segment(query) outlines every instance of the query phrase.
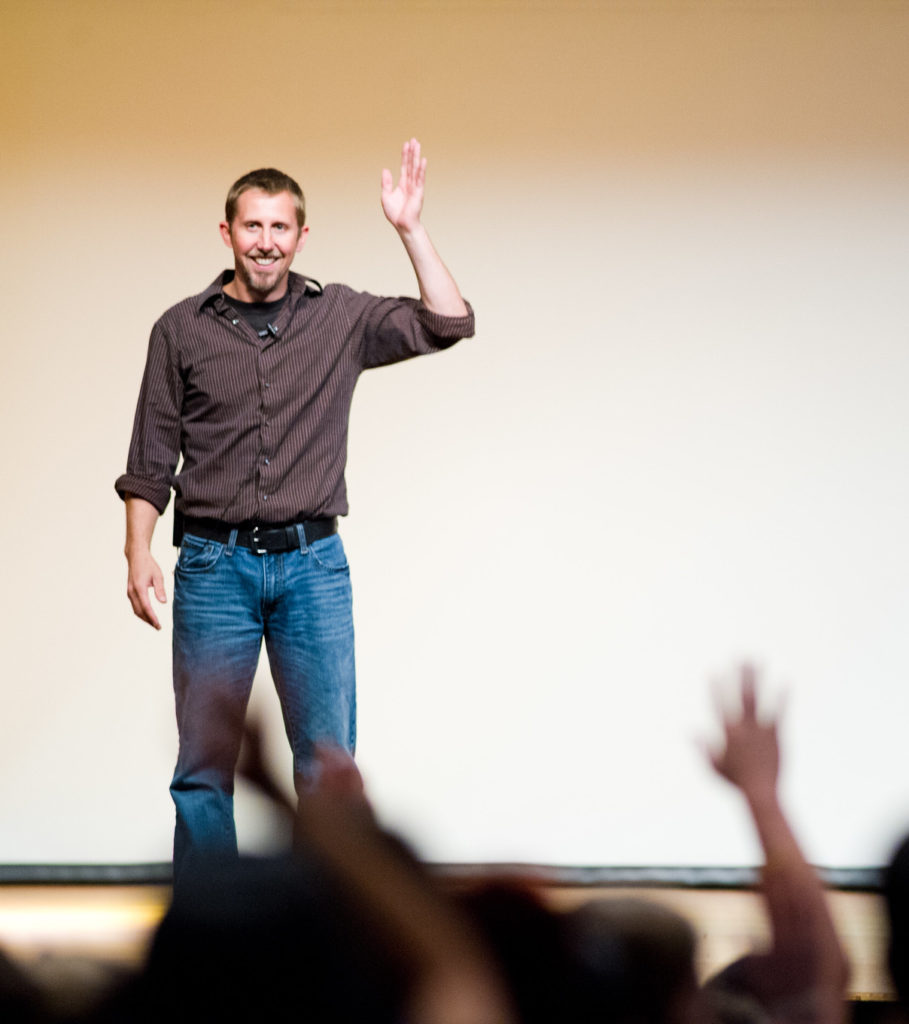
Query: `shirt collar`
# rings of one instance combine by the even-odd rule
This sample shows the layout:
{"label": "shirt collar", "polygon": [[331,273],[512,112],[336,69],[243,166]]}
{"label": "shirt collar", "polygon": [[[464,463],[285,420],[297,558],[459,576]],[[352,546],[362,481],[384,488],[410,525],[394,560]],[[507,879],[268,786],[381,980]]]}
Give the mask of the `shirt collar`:
{"label": "shirt collar", "polygon": [[[208,305],[215,305],[220,301],[224,301],[222,297],[223,287],[233,279],[235,271],[228,269],[221,272],[211,284],[196,299],[196,311],[200,312]],[[291,271],[288,275],[288,286],[291,296],[298,296],[302,294],[321,295],[323,290],[321,284],[316,280]]]}

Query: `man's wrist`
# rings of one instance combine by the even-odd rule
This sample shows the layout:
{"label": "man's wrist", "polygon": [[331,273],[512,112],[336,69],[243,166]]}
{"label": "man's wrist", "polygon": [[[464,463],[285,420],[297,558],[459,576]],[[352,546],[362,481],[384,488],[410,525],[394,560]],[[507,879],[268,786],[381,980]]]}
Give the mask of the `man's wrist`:
{"label": "man's wrist", "polygon": [[740,787],[745,798],[752,810],[757,812],[778,809],[779,805],[778,795],[775,784],[762,783],[757,785],[744,785]]}
{"label": "man's wrist", "polygon": [[422,222],[418,220],[416,223],[410,226],[405,226],[397,225],[396,229],[404,246],[409,249],[413,246],[417,246],[424,244],[428,241],[428,233]]}

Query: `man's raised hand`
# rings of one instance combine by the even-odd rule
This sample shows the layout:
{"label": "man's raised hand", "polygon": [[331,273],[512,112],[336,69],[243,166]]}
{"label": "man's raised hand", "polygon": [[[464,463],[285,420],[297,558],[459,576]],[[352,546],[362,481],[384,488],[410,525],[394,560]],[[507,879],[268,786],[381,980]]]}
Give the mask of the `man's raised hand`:
{"label": "man's raised hand", "polygon": [[418,139],[412,138],[404,144],[402,151],[401,170],[398,184],[394,187],[391,170],[384,169],[382,173],[382,187],[381,198],[383,210],[388,221],[400,232],[411,232],[419,225],[424,195],[426,160],[422,155]]}

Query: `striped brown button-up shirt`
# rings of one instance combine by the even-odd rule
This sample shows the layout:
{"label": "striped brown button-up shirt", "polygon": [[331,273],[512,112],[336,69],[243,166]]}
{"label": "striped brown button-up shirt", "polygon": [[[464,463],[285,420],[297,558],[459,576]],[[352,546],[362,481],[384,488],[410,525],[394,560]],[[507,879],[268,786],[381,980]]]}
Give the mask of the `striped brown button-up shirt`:
{"label": "striped brown button-up shirt", "polygon": [[293,272],[289,276],[289,295],[274,324],[275,331],[263,340],[233,308],[221,289],[234,274],[227,270],[205,291],[170,308],[153,327],[125,472],[115,483],[119,495],[136,494],[163,512],[174,488],[178,512],[235,523],[255,520],[274,523],[347,514],[345,475],[350,402],[360,371],[443,349],[474,333],[473,310],[465,317],[444,317],[409,298],[381,298],[340,285],[321,286]]}

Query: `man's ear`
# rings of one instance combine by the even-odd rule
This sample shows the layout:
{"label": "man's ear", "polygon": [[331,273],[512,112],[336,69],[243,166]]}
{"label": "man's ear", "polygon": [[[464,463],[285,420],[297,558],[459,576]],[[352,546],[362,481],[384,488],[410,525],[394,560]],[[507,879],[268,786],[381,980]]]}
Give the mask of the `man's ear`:
{"label": "man's ear", "polygon": [[220,233],[225,245],[230,248],[232,248],[232,243],[229,224],[225,221],[222,221],[219,226]]}
{"label": "man's ear", "polygon": [[[295,252],[298,253],[302,250],[306,241],[309,231],[309,226],[305,225],[300,230],[300,235],[296,247]],[[230,242],[226,243],[230,245]]]}

